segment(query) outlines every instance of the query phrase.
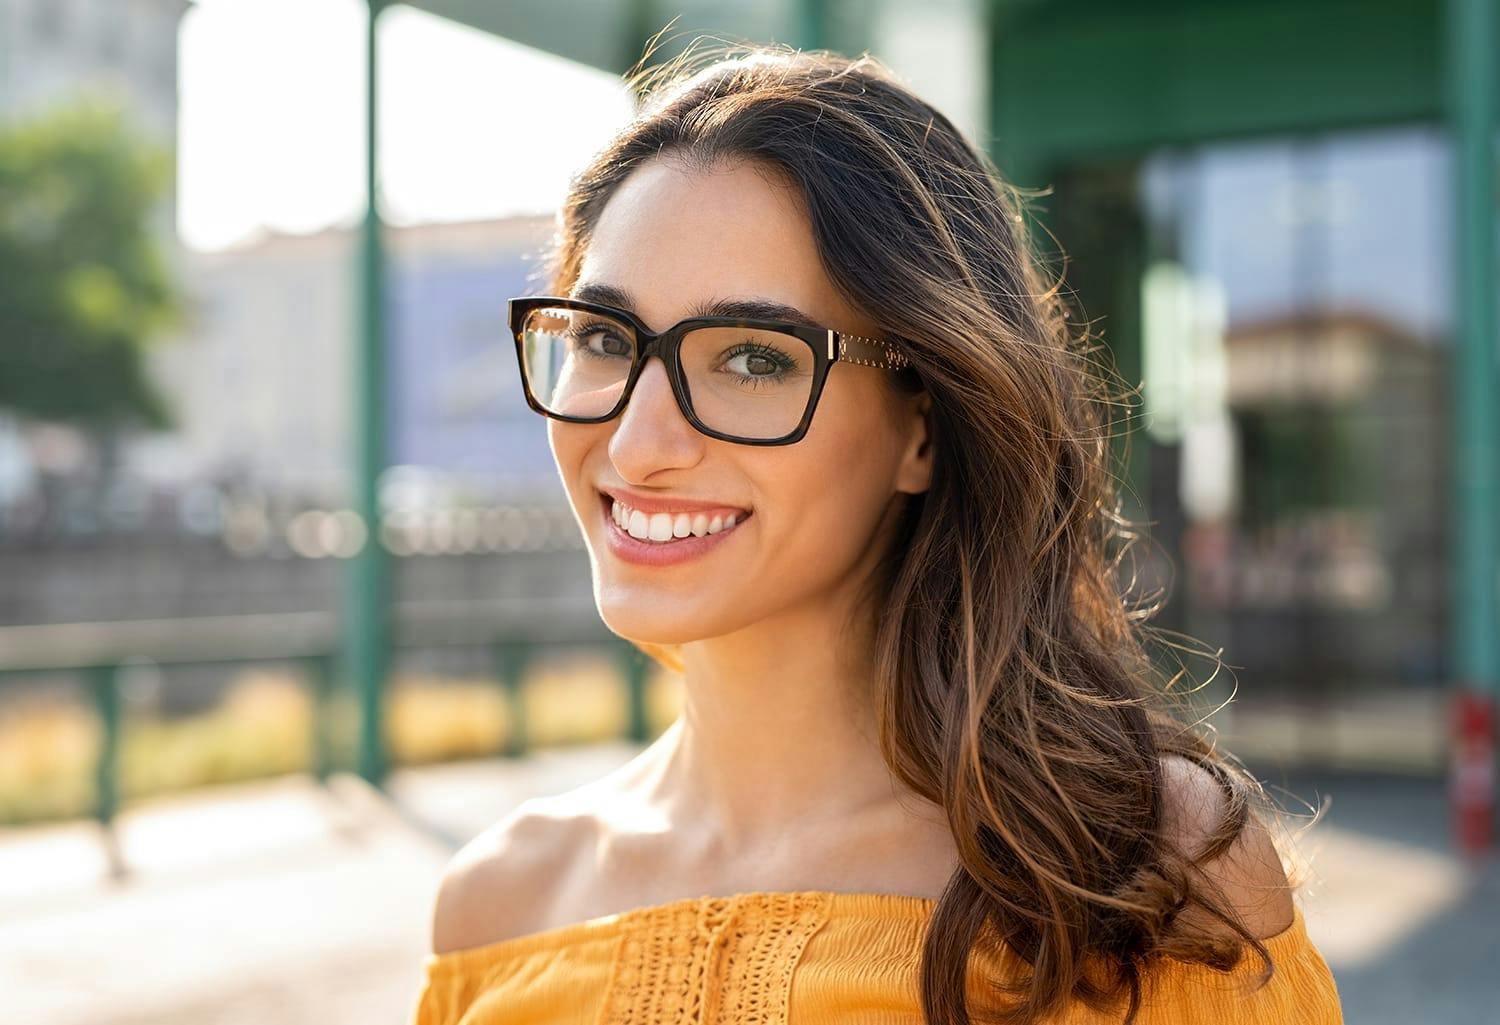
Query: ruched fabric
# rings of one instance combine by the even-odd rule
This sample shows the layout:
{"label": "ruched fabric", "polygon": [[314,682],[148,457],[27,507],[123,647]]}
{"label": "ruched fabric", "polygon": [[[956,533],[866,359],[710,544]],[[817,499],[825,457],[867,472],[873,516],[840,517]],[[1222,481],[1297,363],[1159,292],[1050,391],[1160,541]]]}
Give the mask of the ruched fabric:
{"label": "ruched fabric", "polygon": [[[409,1025],[912,1025],[921,1025],[918,973],[925,928],[935,901],[909,895],[795,891],[695,897],[639,908],[472,948],[427,955],[423,985],[409,1017]],[[1302,910],[1294,905],[1294,920],[1284,931],[1263,941],[1275,965],[1271,980],[1257,988],[1263,961],[1252,949],[1229,972],[1181,961],[1164,961],[1146,978],[1137,1025],[1343,1025],[1338,993],[1329,968],[1307,934]],[[991,979],[1023,978],[1027,967],[1009,948],[980,946],[967,976],[971,988]],[[1123,1018],[1080,1007],[1058,1025],[1098,1025]]]}

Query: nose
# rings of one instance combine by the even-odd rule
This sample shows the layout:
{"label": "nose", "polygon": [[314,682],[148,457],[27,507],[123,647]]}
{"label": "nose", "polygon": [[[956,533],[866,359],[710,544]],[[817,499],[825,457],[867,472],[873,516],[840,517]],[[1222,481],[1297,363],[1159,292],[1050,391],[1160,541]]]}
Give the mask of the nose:
{"label": "nose", "polygon": [[679,407],[664,365],[658,356],[647,359],[624,410],[618,416],[614,433],[610,441],[610,454],[617,467],[627,479],[640,481],[649,475],[650,470],[666,463],[688,465],[698,457],[700,435],[687,420]]}

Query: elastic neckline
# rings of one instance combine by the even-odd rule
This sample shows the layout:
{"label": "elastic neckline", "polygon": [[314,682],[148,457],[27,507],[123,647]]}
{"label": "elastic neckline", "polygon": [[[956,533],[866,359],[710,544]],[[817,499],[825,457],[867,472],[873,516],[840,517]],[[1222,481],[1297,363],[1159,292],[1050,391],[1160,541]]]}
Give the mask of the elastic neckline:
{"label": "elastic neckline", "polygon": [[[428,972],[469,968],[539,951],[616,937],[624,929],[648,919],[665,918],[714,903],[739,906],[803,902],[822,903],[828,917],[921,919],[929,916],[938,902],[934,899],[904,894],[815,890],[754,890],[725,895],[702,895],[646,905],[476,946],[426,955],[425,962]],[[1280,932],[1260,939],[1273,957],[1306,944],[1305,920],[1300,905],[1293,903],[1293,921]]]}
{"label": "elastic neckline", "polygon": [[820,890],[754,890],[725,895],[706,895],[682,898],[633,908],[481,945],[425,956],[430,968],[466,967],[540,950],[614,937],[623,929],[648,919],[665,918],[714,903],[735,905],[806,902],[823,903],[829,917],[924,918],[936,905],[936,900],[912,895],[868,892],[843,892]]}

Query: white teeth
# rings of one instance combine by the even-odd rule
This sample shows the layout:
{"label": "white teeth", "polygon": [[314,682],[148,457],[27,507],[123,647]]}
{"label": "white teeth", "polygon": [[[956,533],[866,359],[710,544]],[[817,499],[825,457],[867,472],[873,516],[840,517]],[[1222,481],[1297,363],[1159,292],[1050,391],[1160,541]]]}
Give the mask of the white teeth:
{"label": "white teeth", "polygon": [[647,514],[640,510],[631,509],[618,501],[612,501],[610,516],[619,527],[636,539],[664,543],[690,536],[702,537],[732,528],[739,518],[736,514],[716,515],[711,519],[704,513],[691,514],[685,513],[672,514],[666,513]]}

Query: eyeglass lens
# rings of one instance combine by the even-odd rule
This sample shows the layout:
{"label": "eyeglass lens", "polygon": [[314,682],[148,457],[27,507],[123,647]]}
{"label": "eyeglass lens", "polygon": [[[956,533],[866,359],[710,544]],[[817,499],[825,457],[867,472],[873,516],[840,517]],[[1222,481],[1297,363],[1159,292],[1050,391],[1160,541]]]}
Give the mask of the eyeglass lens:
{"label": "eyeglass lens", "polygon": [[[806,409],[813,384],[815,360],[811,347],[802,338],[781,332],[735,327],[707,327],[690,330],[683,338],[679,354],[692,410],[708,428],[737,437],[762,440],[784,437],[797,427]],[[539,307],[529,312],[522,327],[522,366],[530,392],[549,413],[584,418],[603,416],[616,405],[625,385],[637,346],[636,333],[629,323],[606,315],[563,307]]]}

